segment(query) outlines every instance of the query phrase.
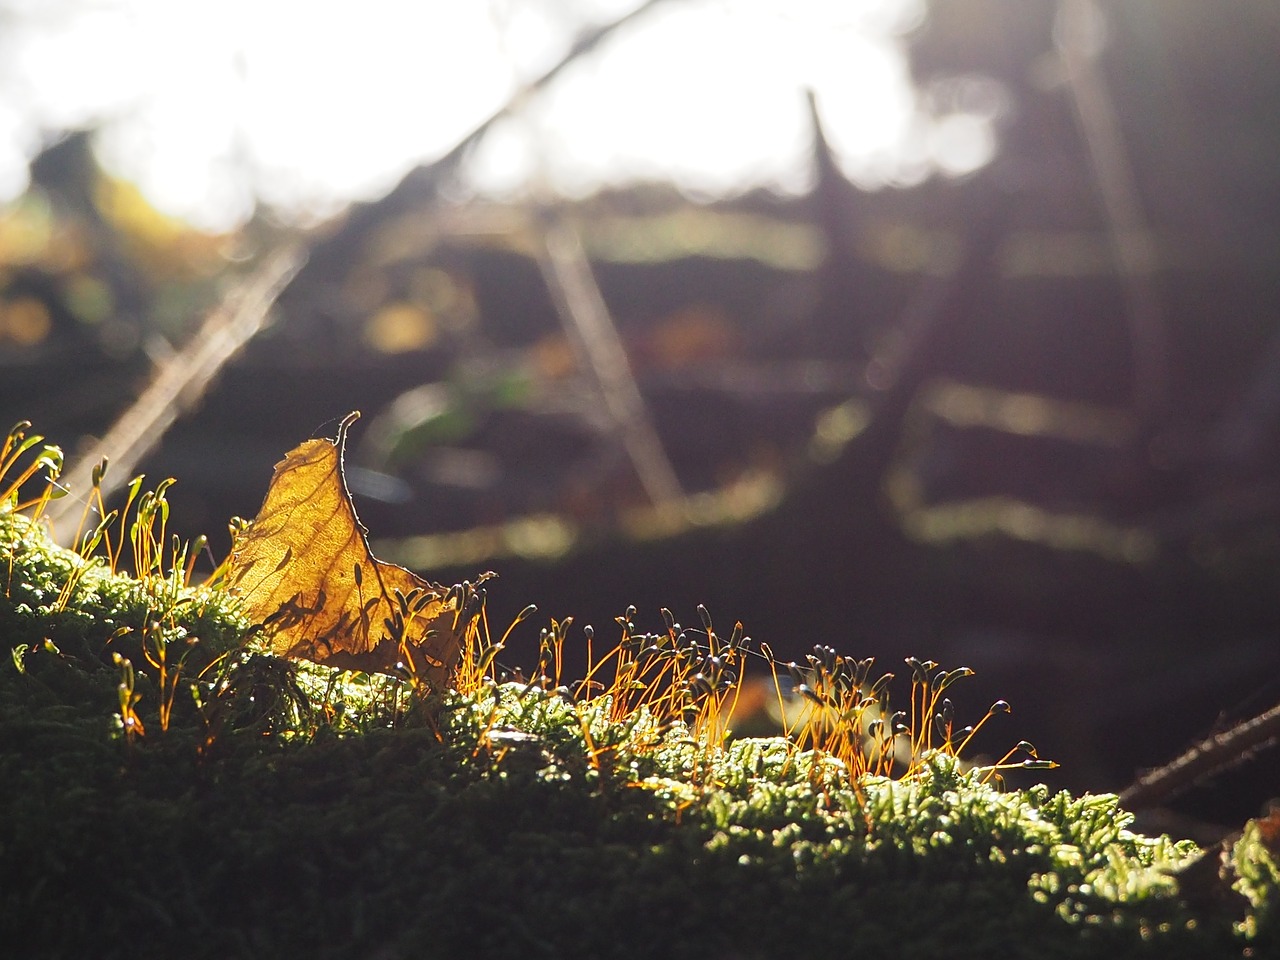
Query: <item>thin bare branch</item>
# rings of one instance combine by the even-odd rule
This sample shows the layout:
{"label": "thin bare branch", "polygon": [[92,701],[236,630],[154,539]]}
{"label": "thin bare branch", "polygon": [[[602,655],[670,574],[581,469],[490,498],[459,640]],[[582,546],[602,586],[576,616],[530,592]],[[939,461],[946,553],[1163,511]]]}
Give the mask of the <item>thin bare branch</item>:
{"label": "thin bare branch", "polygon": [[368,234],[396,215],[415,208],[434,197],[440,184],[453,174],[466,156],[495,124],[518,111],[535,95],[547,87],[568,67],[597,48],[621,28],[646,14],[664,0],[645,0],[629,13],[583,34],[557,62],[514,92],[503,104],[482,120],[443,155],[410,171],[386,195],[375,201],[353,207],[339,230],[328,240],[316,245],[311,256],[313,268],[328,272],[331,249],[334,256],[346,256],[346,251],[360,244]]}
{"label": "thin bare branch", "polygon": [[1257,752],[1275,745],[1280,735],[1280,704],[1264,713],[1200,741],[1172,762],[1144,775],[1120,794],[1120,804],[1127,809],[1137,810],[1156,806],[1191,788],[1199,781],[1244,762]]}
{"label": "thin bare branch", "polygon": [[[255,272],[228,292],[184,347],[160,365],[151,383],[99,441],[86,451],[63,476],[63,481],[74,494],[84,494],[91,486],[94,467],[107,458],[112,468],[101,484],[104,497],[128,482],[140,461],[158,444],[166,430],[182,413],[196,405],[217,373],[265,324],[272,306],[306,260],[301,247],[291,245],[268,256]],[[56,526],[61,516],[83,508],[77,497],[67,497],[54,502],[47,514]]]}
{"label": "thin bare branch", "polygon": [[632,373],[625,349],[602,297],[577,233],[559,217],[551,216],[543,228],[538,259],[542,273],[570,339],[580,353],[583,364],[595,377],[606,409],[619,434],[650,500],[656,505],[674,502],[682,495],[680,483],[647,412],[646,405]]}

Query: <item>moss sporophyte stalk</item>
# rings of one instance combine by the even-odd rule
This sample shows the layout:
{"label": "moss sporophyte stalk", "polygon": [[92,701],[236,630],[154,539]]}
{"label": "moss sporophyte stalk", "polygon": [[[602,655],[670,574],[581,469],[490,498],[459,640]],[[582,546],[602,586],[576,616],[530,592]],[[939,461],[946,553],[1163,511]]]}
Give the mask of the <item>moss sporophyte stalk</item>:
{"label": "moss sporophyte stalk", "polygon": [[[1003,771],[1051,768],[1027,742],[990,761],[968,760],[975,735],[1010,711],[1000,700],[967,726],[951,696],[971,671],[910,658],[900,680],[819,642],[798,662],[782,663],[736,625],[723,635],[703,607],[690,627],[666,610],[650,633],[629,608],[607,642],[563,618],[540,630],[537,661],[523,670],[505,662],[506,643],[536,615],[531,605],[499,637],[489,631],[485,580],[440,590],[457,653],[435,645],[425,661],[412,657],[423,594],[391,589],[383,618],[403,654],[370,673],[279,655],[269,623],[255,622],[223,565],[195,582],[200,544],[181,544],[166,532],[169,484],[130,483],[123,507],[108,511],[97,489],[65,492],[57,483],[62,457],[19,423],[0,446],[0,632],[12,654],[0,677],[0,931],[13,956],[742,956],[845,956],[871,949],[905,957],[1277,957],[1278,828],[1261,819],[1221,851],[1137,833],[1114,796],[1003,787]],[[42,515],[50,499],[67,493],[86,502],[79,531],[58,547]],[[775,734],[744,738],[746,690],[767,706]],[[316,596],[290,607],[303,637]],[[370,612],[369,569],[353,577]],[[568,660],[588,664],[581,677],[565,674]]]}

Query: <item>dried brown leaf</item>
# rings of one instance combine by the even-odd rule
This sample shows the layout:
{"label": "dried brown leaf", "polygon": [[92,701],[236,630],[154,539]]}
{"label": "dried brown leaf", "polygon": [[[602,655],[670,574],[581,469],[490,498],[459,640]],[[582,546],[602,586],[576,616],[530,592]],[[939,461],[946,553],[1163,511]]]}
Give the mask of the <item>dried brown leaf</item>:
{"label": "dried brown leaf", "polygon": [[304,441],[277,464],[264,502],[256,518],[240,533],[233,548],[228,580],[245,604],[249,616],[263,626],[274,653],[342,668],[374,672],[395,672],[400,665],[440,687],[450,682],[471,617],[466,608],[469,589],[450,589],[424,579],[402,567],[377,560],[370,551],[365,529],[357,517],[342,471],[346,431],[359,414],[354,412],[342,421],[337,438]]}

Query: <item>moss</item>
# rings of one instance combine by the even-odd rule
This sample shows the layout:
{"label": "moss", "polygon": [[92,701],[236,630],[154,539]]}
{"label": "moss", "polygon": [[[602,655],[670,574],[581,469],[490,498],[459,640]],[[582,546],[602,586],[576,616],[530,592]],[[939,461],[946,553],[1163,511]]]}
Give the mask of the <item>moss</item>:
{"label": "moss", "polygon": [[1231,862],[1236,879],[1233,887],[1248,903],[1250,910],[1239,926],[1240,931],[1254,943],[1256,956],[1280,956],[1280,841],[1280,811],[1273,811],[1269,817],[1247,824],[1240,838],[1232,848]]}
{"label": "moss", "polygon": [[86,557],[53,543],[42,524],[0,507],[0,633],[12,648],[28,649],[50,642],[59,649],[86,659],[102,658],[112,645],[141,655],[141,638],[149,631],[162,631],[164,643],[196,651],[189,666],[201,669],[219,655],[240,645],[249,626],[226,593],[215,589],[188,587],[175,577],[135,577],[113,573],[104,557]]}
{"label": "moss", "polygon": [[[1197,915],[1179,900],[1175,872],[1199,853],[1191,845],[1134,834],[1114,797],[997,789],[944,753],[929,755],[910,778],[851,777],[832,757],[767,737],[711,746],[679,722],[661,722],[643,706],[616,722],[609,696],[578,703],[535,686],[487,684],[473,694],[418,697],[401,681],[287,663],[243,645],[248,629],[225,594],[122,577],[52,546],[37,523],[0,513],[0,636],[17,654],[0,668],[0,937],[14,955],[121,957],[773,956],[840,956],[869,951],[903,957],[1230,957],[1276,945],[1277,862],[1255,828],[1234,849],[1245,916]],[[158,723],[163,684],[142,643],[159,621],[166,641],[187,651],[179,700],[166,730]],[[107,654],[133,642],[143,735],[126,735],[120,718],[120,668]]]}

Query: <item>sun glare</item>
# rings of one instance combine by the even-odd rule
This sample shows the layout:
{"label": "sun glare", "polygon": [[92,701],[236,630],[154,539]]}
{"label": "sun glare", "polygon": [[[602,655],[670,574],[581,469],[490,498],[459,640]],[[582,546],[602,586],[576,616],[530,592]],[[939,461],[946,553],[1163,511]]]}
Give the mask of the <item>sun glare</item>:
{"label": "sun glare", "polygon": [[[110,171],[135,182],[159,209],[211,229],[233,229],[263,200],[290,217],[313,218],[382,193],[411,167],[444,153],[563,52],[582,27],[609,22],[629,9],[621,0],[578,0],[566,4],[457,1],[422,4],[372,0],[358,7],[326,0],[238,0],[176,4],[162,0],[66,0],[36,12],[11,4],[0,72],[0,141],[0,202],[25,187],[24,165],[51,131],[97,126],[99,155]],[[848,174],[869,185],[903,178],[903,169],[920,166],[915,100],[900,37],[923,15],[921,0],[688,1],[662,4],[625,26],[492,133],[466,172],[479,193],[524,192],[537,183],[572,196],[641,179],[667,180],[697,195],[714,196],[759,187],[797,193],[810,183],[812,137],[804,92],[814,90],[825,129]],[[982,164],[991,151],[989,128],[960,119],[934,130],[936,166],[949,172]]]}

